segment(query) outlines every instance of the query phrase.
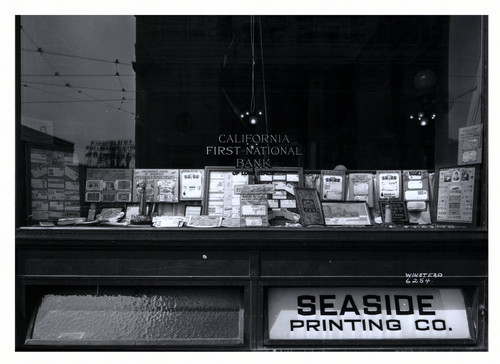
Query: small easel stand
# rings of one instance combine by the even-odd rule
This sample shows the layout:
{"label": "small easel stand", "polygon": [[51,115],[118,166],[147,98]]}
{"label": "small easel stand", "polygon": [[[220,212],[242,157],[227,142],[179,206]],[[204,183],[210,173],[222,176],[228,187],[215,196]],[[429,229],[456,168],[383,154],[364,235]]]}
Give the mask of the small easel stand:
{"label": "small easel stand", "polygon": [[139,215],[142,216],[146,216],[147,214],[146,192],[146,182],[144,182],[141,187],[140,194],[139,199],[140,197],[139,211]]}
{"label": "small easel stand", "polygon": [[384,217],[384,221],[383,225],[391,225],[392,223],[392,211],[391,200],[390,198],[387,202],[387,203],[385,206]]}

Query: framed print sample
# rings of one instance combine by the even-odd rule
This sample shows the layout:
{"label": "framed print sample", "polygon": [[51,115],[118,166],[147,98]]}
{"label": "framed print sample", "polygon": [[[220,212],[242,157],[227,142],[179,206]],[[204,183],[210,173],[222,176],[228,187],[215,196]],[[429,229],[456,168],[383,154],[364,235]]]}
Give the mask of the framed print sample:
{"label": "framed print sample", "polygon": [[354,225],[359,226],[372,225],[368,206],[366,202],[323,202],[322,204],[324,217],[326,226],[352,226]]}
{"label": "framed print sample", "polygon": [[42,146],[38,147],[31,144],[27,146],[27,176],[29,176],[27,180],[28,195],[26,209],[28,213],[33,221],[45,221],[49,220],[54,221],[61,218],[70,217],[80,217],[80,195],[81,169],[74,160],[74,153],[70,150],[60,149],[53,149]]}
{"label": "framed print sample", "polygon": [[250,170],[237,169],[233,167],[205,167],[205,185],[203,209],[203,214],[210,216],[221,216],[225,219],[234,221],[237,226],[239,226],[240,220],[240,196],[235,193],[235,186],[250,184],[251,179],[249,174]]}
{"label": "framed print sample", "polygon": [[477,166],[445,168],[439,169],[437,209],[437,222],[475,223],[476,212],[478,183],[476,181],[478,175],[477,170]]}
{"label": "framed print sample", "polygon": [[296,188],[295,191],[297,201],[298,209],[300,216],[300,222],[304,227],[312,225],[324,225],[324,220],[323,216],[322,209],[317,191],[313,188]]}

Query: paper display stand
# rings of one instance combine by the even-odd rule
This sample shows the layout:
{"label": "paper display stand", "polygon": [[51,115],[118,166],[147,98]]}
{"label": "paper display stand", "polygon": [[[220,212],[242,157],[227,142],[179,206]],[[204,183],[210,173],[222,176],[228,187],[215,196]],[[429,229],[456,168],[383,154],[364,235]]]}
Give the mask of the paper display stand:
{"label": "paper display stand", "polygon": [[[302,188],[304,185],[304,180],[303,169],[300,167],[276,167],[267,169],[256,169],[255,184],[272,184],[275,189],[275,193],[267,195],[269,208],[270,219],[275,224],[285,221],[291,221],[296,222],[296,216],[298,209],[295,193],[295,188]],[[286,213],[291,212],[292,214]]]}
{"label": "paper display stand", "polygon": [[61,218],[73,218],[81,216],[81,204],[83,167],[74,161],[74,154],[72,148],[31,144],[26,147],[27,164],[26,205],[27,222],[55,221]]}

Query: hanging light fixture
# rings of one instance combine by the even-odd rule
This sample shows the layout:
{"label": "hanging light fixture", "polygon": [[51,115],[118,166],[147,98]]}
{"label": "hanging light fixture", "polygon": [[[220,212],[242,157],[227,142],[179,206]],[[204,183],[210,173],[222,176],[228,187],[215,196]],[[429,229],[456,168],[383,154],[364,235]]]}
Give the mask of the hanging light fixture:
{"label": "hanging light fixture", "polygon": [[[223,87],[222,91],[228,102],[242,124],[254,126],[258,124],[261,120],[265,121],[265,127],[266,133],[269,133],[268,127],[267,106],[265,76],[263,52],[262,29],[261,17],[259,16],[259,32],[261,61],[262,83],[264,109],[257,109],[256,106],[255,83],[255,67],[256,63],[255,58],[255,16],[251,15],[250,18],[250,34],[251,56],[251,96],[249,110],[240,111],[240,109],[233,103]],[[224,58],[223,67],[225,67],[227,58],[225,55]]]}
{"label": "hanging light fixture", "polygon": [[[253,14],[250,17],[250,34],[251,56],[251,97],[249,110],[245,112],[242,118],[246,118],[247,122],[251,125],[254,126],[258,123],[260,118],[263,114],[262,110],[256,111],[255,85],[255,20]],[[260,27],[260,16],[259,18],[259,26],[260,34],[261,50],[262,48],[262,33]],[[263,56],[261,51],[261,58]],[[262,61],[263,63],[263,57]]]}

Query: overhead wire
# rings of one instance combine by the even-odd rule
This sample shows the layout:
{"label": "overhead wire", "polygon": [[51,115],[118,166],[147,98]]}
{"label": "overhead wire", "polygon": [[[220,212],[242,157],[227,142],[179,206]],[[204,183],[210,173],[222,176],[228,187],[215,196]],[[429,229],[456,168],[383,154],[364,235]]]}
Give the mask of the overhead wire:
{"label": "overhead wire", "polygon": [[120,109],[123,104],[123,100],[127,100],[125,98],[125,90],[123,86],[123,84],[121,80],[119,71],[118,70],[118,66],[119,62],[118,59],[116,59],[115,64],[116,71],[116,75],[118,79],[121,88],[122,94],[122,100],[120,104]]}
{"label": "overhead wire", "polygon": [[[116,62],[114,61],[96,58],[81,56],[72,55],[55,52],[44,50],[46,49],[30,49],[22,48],[21,51],[27,52],[38,53],[42,51],[44,53],[50,55],[63,57],[93,61],[98,62],[109,63],[111,64]],[[120,62],[120,64],[130,66],[132,66],[132,63],[122,62]]]}
{"label": "overhead wire", "polygon": [[[116,74],[65,74],[62,76],[69,77],[116,77]],[[53,74],[21,74],[22,77],[56,77],[59,75]],[[124,77],[136,77],[136,75],[134,74],[122,74],[119,76]]]}
{"label": "overhead wire", "polygon": [[[54,73],[54,76],[56,76],[63,81],[65,86],[75,91],[79,94],[83,95],[93,100],[97,103],[102,106],[104,105],[111,108],[130,114],[135,115],[135,114],[120,107],[116,107],[101,100],[91,95],[73,87],[71,85],[55,68],[52,64],[44,55],[42,48],[37,46],[37,45],[21,25],[21,29],[27,38],[38,51],[38,53],[49,67]],[[122,96],[122,100],[125,98]]]}
{"label": "overhead wire", "polygon": [[[49,101],[22,101],[21,104],[28,104],[55,103],[68,103],[89,102],[96,102],[93,100],[51,100]],[[109,102],[120,101],[123,103],[122,99],[102,99],[99,101],[105,101]],[[124,101],[135,101],[135,99],[127,99]]]}
{"label": "overhead wire", "polygon": [[[53,103],[76,102],[93,102],[100,106],[107,107],[117,110],[135,115],[135,114],[129,111],[122,109],[121,110],[117,107],[113,105],[109,104],[103,101],[124,101],[121,99],[103,100],[99,99],[93,100],[83,100],[72,96],[60,94],[61,93],[51,91],[36,87],[30,86],[26,84],[23,84],[23,88],[24,87],[43,92],[58,96],[65,97],[72,99],[73,100],[60,100],[38,101],[21,101],[21,104],[39,104],[44,103],[49,104]],[[135,99],[126,99],[131,101],[135,101]]]}
{"label": "overhead wire", "polygon": [[[125,90],[106,88],[91,87],[83,86],[72,85],[73,87],[81,89],[86,89],[102,91],[127,92],[130,93],[135,93],[135,91]],[[38,82],[22,80],[21,83],[31,84],[35,84],[48,86],[61,87],[67,87],[67,86],[59,84],[51,83]]]}

